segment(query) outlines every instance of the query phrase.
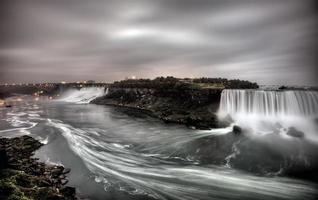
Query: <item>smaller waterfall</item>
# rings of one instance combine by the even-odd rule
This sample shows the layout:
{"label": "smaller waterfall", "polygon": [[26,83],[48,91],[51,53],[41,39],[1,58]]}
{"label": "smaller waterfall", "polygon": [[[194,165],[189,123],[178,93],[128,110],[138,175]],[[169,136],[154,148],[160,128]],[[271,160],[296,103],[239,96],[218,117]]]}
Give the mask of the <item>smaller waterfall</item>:
{"label": "smaller waterfall", "polygon": [[105,90],[105,93],[104,95],[108,95],[109,91],[109,90],[108,86],[107,88],[105,88],[104,92]]}
{"label": "smaller waterfall", "polygon": [[220,113],[234,115],[239,114],[248,115],[273,116],[317,116],[318,112],[318,92],[314,91],[275,91],[253,90],[223,90],[221,97],[220,108]]}
{"label": "smaller waterfall", "polygon": [[75,89],[71,89],[67,91],[63,94],[59,100],[59,101],[70,102],[80,104],[86,104],[98,97],[100,97],[108,93],[108,88],[106,89],[103,87],[89,87],[85,88],[81,88],[80,90]]}

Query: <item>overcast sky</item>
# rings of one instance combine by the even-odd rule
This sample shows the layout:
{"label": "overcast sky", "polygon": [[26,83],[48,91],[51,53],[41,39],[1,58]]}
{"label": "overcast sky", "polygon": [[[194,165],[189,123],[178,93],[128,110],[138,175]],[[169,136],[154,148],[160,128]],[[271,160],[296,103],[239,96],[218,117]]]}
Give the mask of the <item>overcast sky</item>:
{"label": "overcast sky", "polygon": [[178,77],[220,77],[245,79],[265,84],[317,85],[317,48],[318,32],[315,0],[177,0],[0,0],[0,82],[24,82],[93,80],[112,81],[134,76],[147,78],[172,75]]}

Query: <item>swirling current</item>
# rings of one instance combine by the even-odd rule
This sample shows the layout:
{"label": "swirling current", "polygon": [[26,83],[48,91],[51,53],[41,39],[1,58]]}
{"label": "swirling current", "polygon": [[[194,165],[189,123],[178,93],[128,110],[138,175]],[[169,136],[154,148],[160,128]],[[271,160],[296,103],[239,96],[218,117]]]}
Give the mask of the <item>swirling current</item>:
{"label": "swirling current", "polygon": [[[38,139],[46,144],[34,156],[45,162],[61,164],[72,169],[69,175],[69,185],[75,186],[82,197],[89,199],[176,199],[181,200],[232,199],[314,199],[318,194],[316,182],[307,178],[303,173],[315,169],[318,149],[316,143],[310,139],[301,139],[273,133],[259,135],[250,133],[239,135],[232,133],[233,124],[226,128],[207,130],[193,130],[180,125],[165,124],[160,121],[141,114],[132,116],[127,112],[118,108],[87,104],[76,104],[71,102],[42,100],[36,101],[26,96],[11,108],[0,108],[0,137],[11,137],[28,134]],[[280,129],[282,125],[275,125]],[[90,98],[84,95],[86,99]]]}

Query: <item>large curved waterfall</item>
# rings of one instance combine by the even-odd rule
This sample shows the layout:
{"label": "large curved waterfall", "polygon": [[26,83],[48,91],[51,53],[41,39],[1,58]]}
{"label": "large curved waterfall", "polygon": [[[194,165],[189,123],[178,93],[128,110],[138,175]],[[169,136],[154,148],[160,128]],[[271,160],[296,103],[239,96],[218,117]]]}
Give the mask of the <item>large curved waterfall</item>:
{"label": "large curved waterfall", "polygon": [[220,108],[220,113],[233,115],[238,114],[246,114],[270,116],[316,116],[318,113],[318,92],[314,91],[275,91],[253,90],[223,90],[221,97]]}
{"label": "large curved waterfall", "polygon": [[106,89],[103,87],[86,87],[88,88],[75,89],[71,89],[67,91],[63,94],[59,100],[60,101],[76,103],[80,104],[84,104],[88,103],[94,99],[101,96],[105,95],[107,93],[108,89],[104,90]]}

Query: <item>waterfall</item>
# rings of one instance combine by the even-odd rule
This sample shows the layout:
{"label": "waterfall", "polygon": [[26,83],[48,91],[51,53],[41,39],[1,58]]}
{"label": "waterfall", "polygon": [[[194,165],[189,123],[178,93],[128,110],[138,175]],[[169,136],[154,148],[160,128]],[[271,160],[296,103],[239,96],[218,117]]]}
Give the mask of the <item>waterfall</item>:
{"label": "waterfall", "polygon": [[318,115],[318,92],[316,91],[293,90],[287,91],[248,90],[232,90],[228,89],[222,91],[219,110],[219,115],[221,119],[224,117],[229,116],[235,121],[233,122],[252,133],[260,134],[261,135],[275,133],[287,138],[291,136],[294,130],[301,131],[307,139],[314,141],[318,143],[318,138],[317,133],[318,125],[317,121]]}
{"label": "waterfall", "polygon": [[105,90],[104,94],[105,93],[104,95],[108,95],[109,91],[109,90],[108,86],[107,88],[105,88],[104,92]]}
{"label": "waterfall", "polygon": [[70,102],[80,104],[86,104],[98,97],[100,97],[108,93],[108,88],[106,89],[103,87],[86,87],[88,88],[75,89],[71,89],[67,91],[63,94],[59,100],[59,101]]}
{"label": "waterfall", "polygon": [[237,114],[244,115],[274,116],[318,116],[318,91],[303,91],[299,90],[289,91],[276,91],[254,90],[231,90],[227,89],[222,91],[221,99],[220,104],[220,114],[229,114],[232,116]]}

